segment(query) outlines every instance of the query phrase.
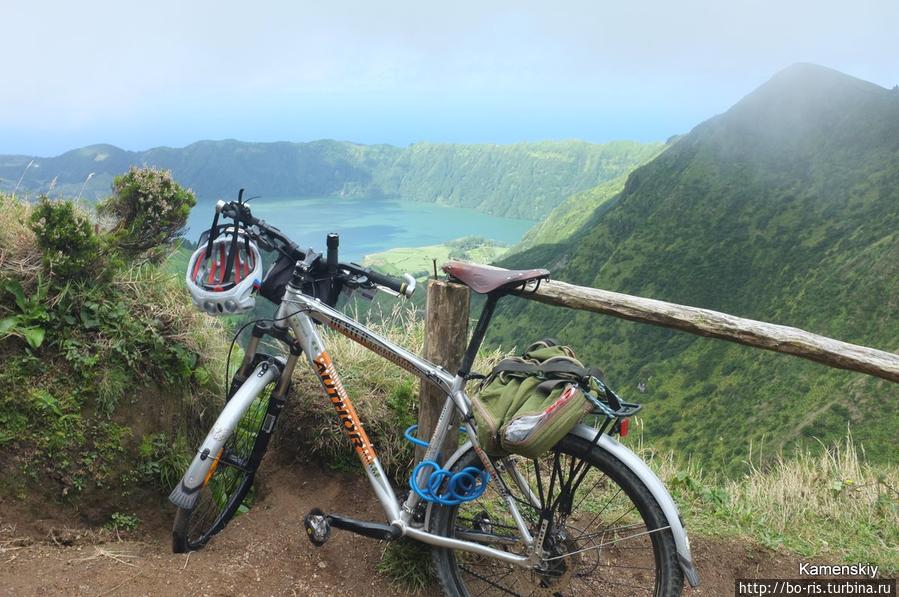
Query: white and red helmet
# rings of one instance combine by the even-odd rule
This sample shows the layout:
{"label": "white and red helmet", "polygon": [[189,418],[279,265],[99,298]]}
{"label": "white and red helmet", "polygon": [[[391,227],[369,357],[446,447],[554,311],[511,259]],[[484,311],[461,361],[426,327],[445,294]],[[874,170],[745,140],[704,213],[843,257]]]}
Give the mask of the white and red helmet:
{"label": "white and red helmet", "polygon": [[254,289],[261,283],[263,267],[261,254],[256,244],[242,233],[231,227],[217,234],[209,249],[209,242],[202,239],[198,248],[192,255],[189,261],[186,276],[187,286],[195,304],[202,310],[213,315],[242,313],[251,310],[255,304]]}

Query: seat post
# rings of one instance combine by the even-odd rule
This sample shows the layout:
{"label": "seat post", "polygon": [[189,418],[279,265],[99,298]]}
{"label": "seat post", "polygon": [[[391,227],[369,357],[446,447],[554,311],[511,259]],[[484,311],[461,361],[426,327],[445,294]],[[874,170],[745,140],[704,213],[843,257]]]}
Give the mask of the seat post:
{"label": "seat post", "polygon": [[471,339],[464,355],[462,361],[458,374],[463,377],[467,376],[470,372],[479,349],[485,336],[487,328],[491,319],[498,301],[506,292],[495,291],[487,294],[487,298],[476,325]]}

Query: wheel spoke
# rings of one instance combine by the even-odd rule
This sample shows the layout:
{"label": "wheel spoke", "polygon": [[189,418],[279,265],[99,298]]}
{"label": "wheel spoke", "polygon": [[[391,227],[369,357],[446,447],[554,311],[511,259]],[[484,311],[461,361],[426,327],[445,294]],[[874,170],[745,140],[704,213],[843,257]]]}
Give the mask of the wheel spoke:
{"label": "wheel spoke", "polygon": [[[633,478],[616,458],[597,445],[585,456],[583,446],[572,440],[535,461],[511,457],[497,479],[510,490],[531,533],[535,538],[545,519],[550,523],[541,551],[546,554],[535,567],[514,566],[485,556],[475,556],[469,552],[434,547],[439,570],[456,570],[456,573],[440,572],[446,587],[464,587],[472,595],[558,595],[574,593],[604,593],[603,587],[629,589],[623,594],[652,594],[654,586],[680,586],[664,579],[680,572],[676,565],[676,554],[669,527],[648,523],[643,513],[655,507],[657,520],[664,520],[660,509],[644,486]],[[432,532],[484,544],[493,544],[511,554],[530,557],[531,552],[521,540],[508,505],[493,486],[476,500],[451,507],[437,506],[432,514]],[[473,452],[459,460],[457,467],[480,466]],[[544,506],[534,508],[527,497],[529,490]]]}
{"label": "wheel spoke", "polygon": [[613,541],[606,542],[576,551],[567,553],[549,558],[547,560],[555,560],[568,557],[595,549],[598,549],[606,546],[613,545],[619,542],[653,534],[670,529],[671,527],[667,526],[640,533],[635,534]]}

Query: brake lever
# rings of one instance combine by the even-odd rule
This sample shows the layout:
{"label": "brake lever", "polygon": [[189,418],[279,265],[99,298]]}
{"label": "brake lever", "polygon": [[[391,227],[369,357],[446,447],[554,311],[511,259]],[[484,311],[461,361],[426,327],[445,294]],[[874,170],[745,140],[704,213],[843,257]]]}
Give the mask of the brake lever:
{"label": "brake lever", "polygon": [[266,251],[275,251],[277,248],[262,232],[258,225],[253,225],[246,229],[260,248]]}
{"label": "brake lever", "polygon": [[358,274],[352,274],[344,270],[340,277],[342,284],[344,293],[348,297],[354,296],[358,293],[361,297],[369,301],[373,300],[376,293],[377,289],[369,280],[366,276]]}

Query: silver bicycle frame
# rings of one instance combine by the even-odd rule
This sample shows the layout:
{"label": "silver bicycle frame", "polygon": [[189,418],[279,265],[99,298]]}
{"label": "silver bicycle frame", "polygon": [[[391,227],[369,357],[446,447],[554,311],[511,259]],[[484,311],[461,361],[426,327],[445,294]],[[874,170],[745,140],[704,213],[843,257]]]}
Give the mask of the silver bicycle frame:
{"label": "silver bicycle frame", "polygon": [[[547,526],[544,521],[536,537],[532,536],[511,495],[501,485],[497,489],[504,499],[520,534],[522,544],[529,548],[529,555],[517,555],[475,542],[435,535],[426,530],[433,505],[428,505],[423,529],[412,525],[412,515],[422,498],[412,491],[404,504],[400,504],[342,384],[314,322],[325,325],[438,388],[447,396],[444,406],[425,453],[425,459],[434,459],[447,434],[453,431],[450,427],[454,410],[459,412],[463,421],[470,421],[471,403],[464,390],[465,380],[418,356],[378,335],[340,312],[288,285],[275,319],[283,328],[289,327],[335,408],[361,462],[371,485],[389,520],[404,535],[428,544],[471,552],[523,567],[533,567],[540,563],[542,555],[535,546],[542,545]],[[192,507],[224,443],[256,396],[269,384],[279,379],[285,369],[292,369],[293,362],[259,363],[228,403],[204,441],[183,479],[169,497],[179,507]],[[692,587],[700,583],[692,561],[688,540],[673,501],[662,483],[637,456],[612,439],[602,436],[597,445],[614,453],[649,489],[661,507],[674,536],[681,566]],[[497,471],[478,446],[475,427],[466,422],[469,440],[448,459],[446,466],[450,467],[469,449],[475,450],[493,477]],[[511,477],[531,502],[536,499],[511,462],[506,462]],[[594,440],[597,430],[579,424],[573,432],[589,440]]]}
{"label": "silver bicycle frame", "polygon": [[[439,388],[447,397],[444,406],[426,450],[425,458],[433,458],[450,429],[450,423],[454,409],[459,412],[463,420],[468,420],[471,412],[469,399],[465,393],[463,379],[387,340],[317,299],[308,296],[288,285],[275,319],[285,321],[300,344],[310,365],[318,374],[326,393],[337,410],[343,427],[349,436],[360,459],[369,481],[390,523],[400,529],[402,534],[432,545],[472,552],[521,566],[535,566],[542,555],[535,550],[528,556],[517,555],[478,543],[436,535],[411,525],[413,513],[421,498],[413,492],[401,507],[372,446],[368,439],[326,350],[324,343],[313,322],[318,322],[331,328],[391,362]],[[530,546],[533,541],[526,524],[511,496],[505,495],[506,502],[521,534],[523,544]],[[476,439],[474,427],[468,425],[469,434]]]}

